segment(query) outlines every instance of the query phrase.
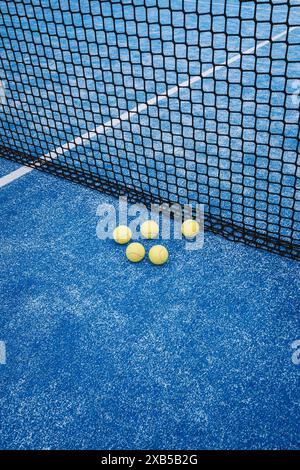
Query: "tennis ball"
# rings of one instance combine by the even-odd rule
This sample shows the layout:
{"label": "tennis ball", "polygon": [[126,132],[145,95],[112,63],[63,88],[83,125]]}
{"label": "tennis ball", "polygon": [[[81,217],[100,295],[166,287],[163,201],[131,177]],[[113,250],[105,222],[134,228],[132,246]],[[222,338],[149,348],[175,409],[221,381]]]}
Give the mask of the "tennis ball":
{"label": "tennis ball", "polygon": [[155,221],[151,220],[147,220],[149,221],[145,221],[141,226],[141,232],[144,238],[152,239],[157,237],[159,233],[159,228],[158,224]]}
{"label": "tennis ball", "polygon": [[181,230],[183,235],[187,238],[192,238],[196,236],[199,232],[200,231],[200,227],[199,223],[195,220],[191,219],[187,219],[182,225]]}
{"label": "tennis ball", "polygon": [[126,255],[129,261],[130,260],[132,262],[139,262],[144,259],[145,255],[145,250],[144,246],[140,243],[135,242],[130,244],[129,244],[126,249]]}
{"label": "tennis ball", "polygon": [[116,243],[122,244],[126,244],[131,238],[132,237],[132,233],[128,226],[123,225],[119,225],[121,226],[116,227],[113,232],[113,239],[114,239]]}
{"label": "tennis ball", "polygon": [[148,255],[151,262],[156,265],[161,265],[167,262],[169,256],[168,251],[164,246],[160,245],[154,245],[149,251],[149,255]]}

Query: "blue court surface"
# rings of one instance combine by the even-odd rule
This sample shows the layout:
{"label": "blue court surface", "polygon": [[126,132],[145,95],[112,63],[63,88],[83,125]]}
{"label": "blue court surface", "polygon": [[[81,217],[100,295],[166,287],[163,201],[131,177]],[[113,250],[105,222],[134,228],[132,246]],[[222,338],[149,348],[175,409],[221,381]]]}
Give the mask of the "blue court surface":
{"label": "blue court surface", "polygon": [[287,242],[300,234],[300,221],[294,214],[295,187],[297,183],[297,154],[299,146],[299,100],[294,98],[300,83],[299,66],[300,9],[297,0],[291,2],[279,1],[241,2],[237,0],[213,0],[209,2],[170,0],[116,0],[110,1],[44,0],[43,7],[31,0],[8,2],[1,1],[0,27],[3,31],[0,46],[0,78],[5,90],[5,104],[0,107],[0,144],[16,151],[18,161],[47,161],[52,163],[52,172],[83,181],[87,179],[97,186],[110,181],[143,193],[180,203],[200,201],[208,206],[211,215],[228,219],[262,233],[269,231]]}
{"label": "blue court surface", "polygon": [[[300,449],[300,319],[299,262],[234,242],[205,231],[204,247],[197,251],[186,251],[184,240],[164,240],[170,254],[168,263],[158,268],[145,260],[137,265],[127,262],[124,246],[96,237],[99,204],[119,205],[117,198],[36,170],[31,171],[1,187],[0,394],[0,449]],[[300,34],[299,1],[268,2],[151,0],[65,1],[0,1],[0,154],[15,161],[0,160],[0,178],[10,175],[24,163],[47,164],[53,173],[98,187],[105,183],[172,202],[203,203],[208,214],[264,236],[275,236],[286,242],[297,242],[300,232],[299,208],[296,204],[296,189],[299,167],[299,41]]]}
{"label": "blue court surface", "polygon": [[[194,252],[185,250],[181,240],[166,242],[170,252],[169,262],[164,267],[155,267],[146,261],[137,265],[129,264],[124,255],[124,249],[110,240],[99,240],[96,235],[97,208],[100,203],[117,203],[117,199],[37,171],[33,172],[2,188],[1,194],[1,296],[0,339],[6,346],[6,364],[1,364],[1,417],[0,448],[6,449],[299,449],[300,396],[299,391],[300,366],[292,346],[300,337],[299,265],[294,261],[225,240],[206,232],[203,250]],[[0,160],[2,175],[11,172],[11,164]]]}

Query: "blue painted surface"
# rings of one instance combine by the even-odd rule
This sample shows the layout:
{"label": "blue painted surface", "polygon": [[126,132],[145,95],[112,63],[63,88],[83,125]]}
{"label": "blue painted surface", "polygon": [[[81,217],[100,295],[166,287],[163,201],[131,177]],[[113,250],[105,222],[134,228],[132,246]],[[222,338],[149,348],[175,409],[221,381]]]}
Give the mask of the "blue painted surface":
{"label": "blue painted surface", "polygon": [[[0,108],[0,140],[5,145],[39,158],[103,124],[110,128],[93,137],[88,144],[60,154],[57,160],[77,169],[174,202],[198,202],[209,205],[211,214],[230,220],[240,226],[253,228],[261,233],[269,231],[287,241],[299,234],[300,221],[294,217],[297,153],[299,138],[298,114],[299,103],[293,99],[298,76],[299,6],[293,1],[289,8],[283,3],[212,0],[211,2],[166,0],[125,0],[80,2],[72,0],[66,3],[60,0],[44,0],[42,7],[31,0],[5,2],[1,0],[0,26],[2,30],[0,65],[0,78],[6,86],[7,104]],[[116,126],[111,126],[111,120],[162,93],[166,93],[177,84],[180,91],[136,114]],[[227,62],[242,52],[242,58],[205,76],[210,69]],[[189,86],[181,86],[188,78],[204,76]],[[263,47],[250,54],[244,52],[262,43]],[[279,33],[285,34],[273,41]]]}
{"label": "blue painted surface", "polygon": [[[292,343],[300,337],[299,265],[295,262],[226,241],[206,233],[204,249],[196,253],[184,251],[184,242],[169,240],[170,262],[160,269],[145,262],[132,266],[124,259],[125,248],[96,238],[96,209],[99,203],[116,203],[115,199],[37,172],[32,173],[1,190],[1,240],[0,340],[6,344],[7,363],[0,365],[0,448],[11,449],[130,449],[134,448],[179,449],[295,449],[300,447],[300,407],[299,389],[300,367],[292,362]],[[137,44],[130,5],[122,12],[131,43],[126,44],[120,2],[100,2],[81,2],[85,17],[73,14],[77,40],[67,43],[65,26],[70,20],[69,7],[76,13],[78,1],[71,0],[61,16],[62,1],[44,2],[43,18],[38,5],[33,12],[30,0],[8,3],[0,1],[8,36],[3,35],[1,56],[4,66],[0,73],[6,84],[8,107],[0,109],[2,141],[36,155],[42,155],[87,130],[115,116],[115,106],[127,109],[165,90],[160,48],[156,27],[148,29],[143,19],[143,1],[134,1],[139,10],[139,35],[150,37],[151,43]],[[175,162],[175,151],[179,161],[184,155],[213,170],[220,164],[219,187],[211,186],[208,194],[218,210],[219,195],[231,189],[238,203],[242,173],[252,175],[254,160],[251,145],[236,153],[229,166],[236,178],[234,187],[228,182],[228,151],[207,156],[204,138],[215,140],[213,135],[203,133],[202,109],[193,108],[194,126],[198,129],[196,153],[189,153],[190,122],[189,89],[180,93],[183,124],[187,142],[171,143],[160,149],[161,135],[157,132],[147,154],[135,153],[149,130],[148,114],[123,123],[122,131],[133,132],[133,142],[127,141],[126,151],[133,156],[129,173],[126,152],[122,149],[123,135],[115,128],[113,135],[99,136],[91,145],[68,153],[63,157],[83,169],[117,178],[140,189],[148,189],[149,179]],[[263,90],[257,99],[267,102],[270,88],[277,90],[285,84],[284,60],[285,42],[283,37],[272,49],[275,83],[266,85],[268,47],[260,49],[254,72],[253,57],[243,57],[249,101],[244,101],[244,112],[252,114],[253,81]],[[225,60],[222,15],[214,22],[214,52],[212,56],[210,14],[201,17],[202,72]],[[226,70],[218,72],[218,111],[211,93],[212,78],[204,79],[201,86],[209,112],[207,118],[229,119],[221,111],[227,107]],[[295,153],[297,127],[289,126],[287,115],[285,149],[286,191],[294,191]],[[123,85],[111,90],[109,72],[102,74],[93,29],[98,31],[97,44],[102,46],[102,68],[111,68],[103,45],[110,44],[109,57],[116,55],[113,70],[118,85],[120,66],[114,40],[122,49],[122,72],[127,95],[122,101]],[[281,159],[280,110],[274,106],[271,163],[272,177],[281,178]],[[152,130],[161,124],[165,143],[172,137],[168,134],[169,111],[154,105],[150,112]],[[266,25],[270,24],[271,8],[257,4],[256,39],[266,38]],[[174,68],[168,42],[169,1],[161,0],[165,54],[170,56],[170,69]],[[194,170],[192,162],[186,161],[169,176],[193,180]],[[24,15],[25,7],[29,18],[35,16],[41,21],[33,39],[26,21],[19,24],[18,16]],[[168,83],[179,83],[186,78],[186,60],[177,58],[178,77],[169,73]],[[234,21],[227,23],[227,32],[234,36],[229,46],[233,55],[242,48],[235,35],[238,29]],[[253,23],[245,21],[243,50],[253,46]],[[271,10],[284,31],[286,18],[285,6],[281,4]],[[239,137],[239,116],[231,116],[231,138]],[[285,100],[293,114],[292,80],[288,80]],[[0,173],[4,175],[15,169],[15,164],[0,160]],[[267,200],[270,207],[277,204],[277,179]],[[14,77],[20,82],[19,72],[26,95],[22,105]],[[291,48],[289,77],[295,76],[295,48]],[[255,163],[265,169],[265,149],[262,145]],[[253,18],[254,4],[243,4],[244,17]],[[88,157],[102,151],[96,167],[87,165]],[[186,31],[176,28],[175,42],[181,46]],[[213,13],[223,15],[224,2],[215,2]],[[190,74],[198,75],[199,62],[190,60]],[[262,177],[260,189],[265,193],[267,181],[257,168],[256,177]],[[191,183],[186,192],[181,187],[182,197],[192,196],[195,189]],[[238,2],[232,0],[230,14],[239,15]],[[147,1],[154,22],[157,2]],[[229,91],[232,96],[239,93],[239,85],[232,82]],[[258,134],[263,138],[265,122],[256,122]],[[195,11],[195,2],[185,2],[186,13]],[[281,93],[273,93],[272,103],[280,105]],[[28,130],[26,144],[18,133],[21,128]],[[200,41],[190,28],[189,44]],[[299,30],[289,34],[290,42],[297,42]],[[250,185],[244,196],[253,197],[256,188]],[[180,24],[182,14],[173,12],[173,22]],[[200,2],[201,13],[209,12],[208,3]],[[253,126],[249,121],[248,139],[254,139]],[[98,24],[91,25],[89,16],[90,7]],[[231,111],[239,111],[239,103],[232,100]],[[160,84],[157,90],[151,77],[154,72]],[[93,56],[82,57],[88,45]],[[11,44],[16,55],[4,53]],[[147,97],[144,91],[142,77],[147,81]],[[298,22],[296,7],[291,20]],[[199,174],[198,184],[208,184]],[[156,112],[166,121],[157,121]],[[62,84],[65,100],[61,104]],[[176,95],[172,107],[178,107]],[[17,108],[19,120],[13,115]],[[155,169],[149,164],[155,160]]]}
{"label": "blue painted surface", "polygon": [[9,173],[19,168],[20,166],[20,165],[12,161],[1,159],[0,160],[0,177],[6,176]]}
{"label": "blue painted surface", "polygon": [[123,257],[125,249],[108,240],[100,241],[96,236],[96,209],[99,203],[116,203],[115,199],[35,171],[1,190],[1,293],[0,340],[7,342],[7,365],[0,365],[0,429],[0,447],[7,449],[129,449],[133,448],[160,449],[297,449],[300,444],[299,386],[300,366],[292,363],[292,342],[300,337],[299,306],[299,266],[296,262],[227,241],[207,233],[203,251],[186,252],[182,241],[169,241],[170,262],[160,269],[145,262],[134,266]]}

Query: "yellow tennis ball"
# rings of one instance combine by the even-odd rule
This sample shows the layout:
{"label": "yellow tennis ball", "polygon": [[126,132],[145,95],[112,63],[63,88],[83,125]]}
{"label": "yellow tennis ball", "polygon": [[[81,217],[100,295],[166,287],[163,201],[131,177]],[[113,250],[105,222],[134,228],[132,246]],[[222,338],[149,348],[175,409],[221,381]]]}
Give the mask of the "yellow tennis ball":
{"label": "yellow tennis ball", "polygon": [[167,262],[169,256],[168,251],[164,246],[160,245],[154,245],[149,251],[149,255],[148,255],[151,262],[156,265],[161,265]]}
{"label": "yellow tennis ball", "polygon": [[144,246],[140,243],[136,242],[129,244],[126,249],[126,255],[129,261],[130,260],[132,262],[139,262],[144,259],[145,255],[145,250]]}
{"label": "yellow tennis ball", "polygon": [[124,225],[119,225],[121,226],[116,227],[113,232],[113,237],[115,241],[116,242],[120,244],[125,244],[131,239],[132,235],[130,228]]}
{"label": "yellow tennis ball", "polygon": [[145,221],[141,226],[141,232],[144,238],[152,239],[157,237],[159,233],[159,228],[158,224],[155,221],[151,220],[147,220],[149,221]]}
{"label": "yellow tennis ball", "polygon": [[192,238],[196,236],[199,232],[200,231],[200,227],[199,223],[195,220],[191,219],[187,219],[182,225],[181,230],[183,235],[187,238]]}

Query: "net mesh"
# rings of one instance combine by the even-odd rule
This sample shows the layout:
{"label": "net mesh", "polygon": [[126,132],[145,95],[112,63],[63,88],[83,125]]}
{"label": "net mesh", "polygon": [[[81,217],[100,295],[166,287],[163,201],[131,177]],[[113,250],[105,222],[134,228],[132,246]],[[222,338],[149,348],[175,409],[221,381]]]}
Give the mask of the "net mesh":
{"label": "net mesh", "polygon": [[232,239],[298,259],[300,255],[300,209],[296,189],[299,178],[300,4],[298,0],[292,1],[182,0],[81,0],[25,0],[5,2],[0,0],[0,78],[0,156],[40,169],[115,195],[127,194],[132,201],[189,204],[204,203],[206,228]]}

